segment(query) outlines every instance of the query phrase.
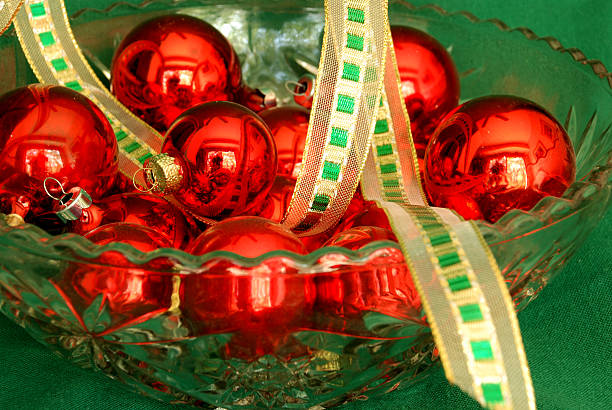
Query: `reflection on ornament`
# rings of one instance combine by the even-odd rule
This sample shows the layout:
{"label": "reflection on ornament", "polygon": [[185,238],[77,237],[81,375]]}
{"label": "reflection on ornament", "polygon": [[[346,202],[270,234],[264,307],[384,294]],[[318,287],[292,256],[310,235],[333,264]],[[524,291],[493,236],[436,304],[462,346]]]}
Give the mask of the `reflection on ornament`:
{"label": "reflection on ornament", "polygon": [[530,210],[544,195],[560,196],[575,179],[575,156],[568,136],[560,124],[542,108],[527,100],[509,96],[490,96],[476,99],[463,104],[447,116],[437,130],[428,147],[425,162],[425,177],[427,194],[434,205],[452,208],[468,219],[484,218],[493,223],[511,209]]}
{"label": "reflection on ornament", "polygon": [[153,192],[172,196],[197,216],[221,218],[248,213],[254,209],[258,209],[274,180],[277,164],[275,145],[269,130],[261,118],[247,108],[231,102],[212,102],[197,106],[183,113],[173,124],[168,132],[160,155],[150,158],[145,164],[145,173],[149,187]]}
{"label": "reflection on ornament", "polygon": [[302,155],[304,150],[306,137],[308,132],[309,115],[308,111],[300,107],[285,106],[270,109],[263,111],[260,115],[270,129],[277,147],[278,167],[277,175],[297,178],[301,169],[302,161]]}
{"label": "reflection on ornament", "polygon": [[425,33],[410,27],[392,26],[391,30],[400,78],[400,88],[410,119],[412,133],[418,158],[423,158],[427,143],[443,116],[455,107],[459,100],[459,80],[456,68],[448,52],[437,40]]}
{"label": "reflection on ornament", "polygon": [[193,17],[182,15],[169,15],[152,19],[141,24],[132,30],[121,43],[115,52],[111,69],[111,88],[116,97],[133,112],[160,132],[167,130],[174,119],[187,109],[201,103],[211,101],[234,100],[238,96],[242,78],[241,70],[237,56],[226,38],[210,24]]}

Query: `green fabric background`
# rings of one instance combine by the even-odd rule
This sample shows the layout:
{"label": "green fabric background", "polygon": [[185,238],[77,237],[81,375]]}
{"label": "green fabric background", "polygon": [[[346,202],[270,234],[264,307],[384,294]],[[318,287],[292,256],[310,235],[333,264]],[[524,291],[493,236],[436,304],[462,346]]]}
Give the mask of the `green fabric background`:
{"label": "green fabric background", "polygon": [[[519,317],[539,407],[543,409],[571,408],[612,409],[612,275],[612,207],[602,222],[564,270]],[[120,384],[100,374],[82,370],[64,360],[53,355],[5,317],[0,315],[0,409],[161,409],[172,407],[124,390]],[[472,0],[438,0],[438,4],[449,10],[469,10],[481,18],[499,18],[512,27],[527,26],[539,35],[550,35],[558,38],[565,47],[578,47],[590,58],[600,58],[608,67],[612,66],[612,3],[608,0]],[[447,384],[439,367],[416,386],[388,394],[382,398],[346,405],[345,409],[448,409],[479,408],[476,404],[456,388]],[[112,2],[107,0],[68,0],[69,13],[85,6],[104,6]],[[426,2],[413,1],[416,5]]]}

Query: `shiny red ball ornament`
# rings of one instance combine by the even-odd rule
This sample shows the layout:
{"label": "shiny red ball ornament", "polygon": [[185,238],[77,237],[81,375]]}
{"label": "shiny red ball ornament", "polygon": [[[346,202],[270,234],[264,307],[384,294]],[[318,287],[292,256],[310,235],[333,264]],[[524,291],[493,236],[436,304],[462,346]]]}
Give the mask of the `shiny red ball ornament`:
{"label": "shiny red ball ornament", "polygon": [[253,258],[272,251],[283,250],[306,255],[307,250],[297,237],[288,229],[278,224],[264,218],[251,216],[243,216],[228,219],[212,226],[195,239],[189,250],[192,254],[201,255],[209,252],[218,251],[232,252],[245,257]]}
{"label": "shiny red ball ornament", "polygon": [[528,100],[511,96],[488,96],[472,100],[460,106],[446,117],[435,133],[427,149],[425,160],[425,180],[427,193],[433,205],[454,209],[464,217],[470,219],[483,218],[493,223],[511,209],[529,210],[544,196],[561,196],[570,184],[574,182],[576,170],[575,156],[569,137],[561,125],[543,108]]}
{"label": "shiny red ball ornament", "polygon": [[411,129],[418,158],[423,158],[427,143],[443,116],[457,106],[459,99],[460,88],[457,70],[448,52],[437,40],[425,33],[413,28],[401,26],[392,26],[391,30],[400,78],[401,91],[411,122]]}
{"label": "shiny red ball ornament", "polygon": [[353,250],[357,250],[375,241],[398,241],[392,231],[382,228],[374,226],[358,226],[338,233],[327,241],[324,246],[334,246],[347,248]]}
{"label": "shiny red ball ornament", "polygon": [[60,286],[75,304],[84,304],[84,308],[78,310],[82,311],[93,302],[96,297],[103,295],[104,300],[109,306],[113,316],[118,315],[123,316],[124,320],[120,317],[112,321],[123,321],[131,319],[135,319],[154,312],[162,313],[170,307],[173,288],[171,276],[157,273],[145,269],[129,268],[111,268],[107,266],[93,265],[84,265],[65,273],[65,280],[60,282]]}
{"label": "shiny red ball ornament", "polygon": [[62,187],[81,186],[94,198],[100,198],[113,186],[118,172],[117,145],[113,130],[102,112],[86,97],[66,87],[34,84],[11,91],[0,97],[0,210],[5,213],[16,213],[27,219],[51,211],[52,200],[45,192],[43,183],[47,177],[54,177],[59,183],[48,185],[49,193],[57,198],[61,196]]}
{"label": "shiny red ball ornament", "polygon": [[306,138],[308,131],[308,125],[310,116],[308,111],[304,108],[291,106],[286,106],[269,109],[261,112],[260,115],[270,129],[277,147],[278,167],[277,175],[298,178],[302,164],[302,156],[304,151]]}
{"label": "shiny red ball ornament", "polygon": [[[172,275],[156,273],[154,269],[146,269],[130,262],[117,251],[105,251],[98,259],[99,264],[73,264],[58,282],[58,286],[71,300],[73,304],[84,307],[77,309],[82,311],[101,295],[103,296],[102,303],[107,304],[110,309],[110,321],[116,323],[128,321],[149,314],[161,313],[169,308],[173,290]],[[171,247],[170,242],[164,235],[147,227],[123,223],[113,223],[102,226],[87,234],[86,238],[99,245],[106,245],[112,242],[123,242],[145,253],[162,247]]]}
{"label": "shiny red ball ornament", "polygon": [[207,273],[188,275],[182,277],[180,295],[184,325],[190,328],[193,334],[233,333],[233,336],[221,354],[225,357],[232,357],[250,361],[267,354],[285,358],[301,355],[305,352],[297,340],[291,338],[291,334],[300,329],[307,328],[311,317],[315,294],[312,275],[301,275],[291,261],[283,257],[267,258],[251,268],[228,260],[210,260]]}
{"label": "shiny red ball ornament", "polygon": [[242,75],[239,61],[232,47],[225,37],[211,25],[199,19],[184,15],[167,15],[148,20],[135,28],[125,37],[115,52],[111,69],[111,88],[116,97],[134,113],[159,131],[164,132],[183,111],[198,104],[211,101],[235,100],[241,86]]}
{"label": "shiny red ball ornament", "polygon": [[363,319],[371,312],[377,312],[393,317],[404,317],[417,323],[426,324],[422,317],[421,301],[401,251],[394,246],[384,247],[370,253],[365,264],[358,268],[354,266],[345,266],[329,272],[320,272],[313,276],[316,289],[316,298],[313,311],[317,312],[313,327],[334,333],[369,334],[372,330]]}
{"label": "shiny red ball ornament", "polygon": [[191,217],[186,215],[164,199],[154,195],[141,193],[128,193],[115,195],[100,200],[85,209],[79,219],[71,223],[70,231],[82,235],[91,231],[99,226],[121,222],[147,227],[153,229],[158,233],[162,233],[174,248],[185,249],[198,232],[197,226]]}
{"label": "shiny red ball ornament", "polygon": [[169,130],[162,148],[162,154],[150,158],[145,164],[145,173],[148,186],[153,192],[165,195],[173,195],[176,200],[196,215],[221,219],[226,217],[249,213],[253,209],[258,208],[274,181],[277,166],[276,149],[270,131],[261,118],[247,108],[231,102],[212,102],[197,106],[183,113],[173,124]]}
{"label": "shiny red ball ornament", "polygon": [[[297,269],[289,259],[284,257],[268,258],[252,267],[238,265],[229,260],[217,261],[209,274],[184,276],[181,290],[181,311],[195,332],[235,332],[224,355],[251,360],[266,354],[285,355],[297,354],[293,348],[290,352],[282,352],[282,346],[294,346],[298,343],[288,343],[291,333],[301,326],[308,317],[315,297],[311,278],[306,275],[297,275]],[[303,254],[307,252],[297,237],[287,229],[264,218],[243,216],[229,219],[212,226],[194,241],[191,252],[198,255],[214,251],[228,251],[246,257],[258,257],[268,252],[282,250]]]}

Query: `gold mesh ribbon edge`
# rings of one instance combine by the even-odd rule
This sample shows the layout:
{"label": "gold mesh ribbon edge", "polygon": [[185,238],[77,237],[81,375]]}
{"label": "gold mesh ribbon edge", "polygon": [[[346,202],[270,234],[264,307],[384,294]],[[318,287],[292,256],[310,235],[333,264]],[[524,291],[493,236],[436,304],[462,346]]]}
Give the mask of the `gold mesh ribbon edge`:
{"label": "gold mesh ribbon edge", "polygon": [[24,0],[17,1],[13,0],[7,0],[3,1],[0,1],[0,35],[4,33],[8,28],[11,24],[17,13],[20,9],[24,2]]}

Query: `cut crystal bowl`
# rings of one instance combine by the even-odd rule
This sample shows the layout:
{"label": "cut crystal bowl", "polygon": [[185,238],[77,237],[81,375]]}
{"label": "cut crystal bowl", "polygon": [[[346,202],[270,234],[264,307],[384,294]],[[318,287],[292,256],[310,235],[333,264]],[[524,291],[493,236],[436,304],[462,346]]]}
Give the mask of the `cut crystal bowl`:
{"label": "cut crystal bowl", "polygon": [[[138,391],[164,401],[228,408],[328,406],[382,394],[412,381],[437,361],[437,351],[398,245],[388,242],[374,243],[356,252],[326,247],[306,256],[274,251],[253,260],[222,251],[196,257],[171,248],[142,253],[123,243],[98,246],[74,234],[51,236],[31,224],[12,228],[0,217],[0,309],[42,343],[79,365],[99,370]],[[430,33],[449,49],[461,75],[461,101],[488,94],[511,94],[531,99],[551,112],[566,128],[577,151],[577,180],[561,198],[546,197],[529,212],[512,211],[493,224],[477,223],[496,258],[519,311],[557,274],[601,218],[609,204],[612,181],[612,76],[599,61],[587,60],[580,51],[564,49],[554,38],[539,38],[528,29],[511,29],[499,20],[481,21],[467,12],[449,13],[436,6],[415,7],[403,1],[390,1],[390,23],[412,26]],[[105,9],[83,9],[71,16],[76,38],[103,80],[115,46],[137,23],[164,13],[182,13],[201,17],[223,31],[241,57],[246,83],[273,90],[282,104],[292,99],[284,84],[301,76],[307,66],[318,62],[323,24],[322,1],[212,1],[156,0],[134,5],[121,1]],[[1,92],[36,81],[13,32],[0,38]]]}

